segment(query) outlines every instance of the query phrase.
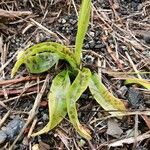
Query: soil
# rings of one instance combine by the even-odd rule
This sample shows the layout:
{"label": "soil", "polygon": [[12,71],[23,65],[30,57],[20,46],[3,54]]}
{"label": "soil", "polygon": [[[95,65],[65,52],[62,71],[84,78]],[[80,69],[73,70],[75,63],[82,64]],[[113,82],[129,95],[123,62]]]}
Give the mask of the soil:
{"label": "soil", "polygon": [[[46,134],[34,137],[30,136],[29,131],[34,132],[38,131],[46,125],[49,119],[48,114],[48,108],[47,95],[51,81],[58,71],[54,69],[50,72],[38,75],[29,74],[24,65],[20,70],[14,80],[9,77],[13,66],[16,61],[16,56],[19,50],[23,50],[35,44],[46,41],[52,41],[61,42],[70,47],[74,47],[77,30],[77,17],[80,7],[81,1],[77,0],[25,0],[21,1],[17,0],[0,0],[0,9],[11,11],[18,11],[22,12],[26,11],[29,13],[20,15],[11,13],[7,16],[0,13],[0,58],[1,56],[0,83],[0,147],[2,150],[10,148],[26,122],[30,111],[33,107],[36,96],[43,84],[47,75],[50,74],[50,79],[46,89],[43,94],[39,107],[33,120],[28,125],[21,136],[13,146],[17,150],[26,150],[31,149],[46,150],[50,149],[55,150],[60,149],[105,150],[109,149],[120,150],[150,150],[150,142],[149,138],[140,139],[136,139],[137,135],[149,134],[150,124],[150,120],[147,115],[136,114],[124,116],[123,119],[111,118],[107,112],[101,108],[88,92],[83,94],[77,104],[79,120],[84,125],[91,131],[92,137],[92,141],[87,141],[79,136],[68,120],[68,116],[64,119],[58,127]],[[140,77],[150,82],[150,0],[94,0],[93,2],[91,19],[84,43],[83,50],[83,65],[88,67],[95,71],[99,70],[102,76],[102,80],[106,87],[117,97],[122,99],[127,106],[129,112],[141,112],[146,110],[150,110],[150,91],[136,85],[124,86],[124,80],[129,77]],[[120,146],[109,147],[111,143],[129,138],[130,137],[136,138],[134,142],[128,142],[124,143]],[[117,129],[110,129],[111,119],[118,125]],[[52,35],[50,32],[56,33],[59,39]],[[98,66],[97,59],[101,62],[101,66]],[[116,130],[116,134],[107,131]],[[118,128],[121,132],[118,133]],[[139,74],[135,73],[137,70]]]}

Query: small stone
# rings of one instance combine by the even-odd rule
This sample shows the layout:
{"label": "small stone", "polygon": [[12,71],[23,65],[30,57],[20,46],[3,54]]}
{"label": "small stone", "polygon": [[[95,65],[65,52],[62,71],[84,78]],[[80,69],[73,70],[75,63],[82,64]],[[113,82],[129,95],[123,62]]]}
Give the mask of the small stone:
{"label": "small stone", "polygon": [[63,17],[61,21],[62,24],[66,23],[66,21]]}
{"label": "small stone", "polygon": [[61,23],[61,19],[62,18],[58,19],[58,23]]}
{"label": "small stone", "polygon": [[1,130],[0,133],[0,144],[4,143],[7,137],[7,136],[5,132],[6,131]]}
{"label": "small stone", "polygon": [[94,48],[97,49],[98,49],[102,48],[102,45],[100,44],[96,44]]}
{"label": "small stone", "polygon": [[117,93],[119,94],[119,97],[120,95],[123,99],[128,89],[126,86],[122,86],[118,91],[117,89]]}
{"label": "small stone", "polygon": [[139,108],[142,104],[143,106],[144,101],[143,103],[143,97],[138,90],[133,89],[135,88],[130,87],[128,91],[127,98],[129,102],[129,104],[130,104],[132,108]]}
{"label": "small stone", "polygon": [[90,31],[92,32],[89,32],[89,35],[93,37],[95,36],[94,32]]}
{"label": "small stone", "polygon": [[90,48],[94,48],[95,44],[95,41],[91,41],[89,42]]}
{"label": "small stone", "polygon": [[84,58],[85,63],[90,64],[92,64],[94,61],[94,57],[93,57],[90,55],[86,55]]}
{"label": "small stone", "polygon": [[144,38],[144,41],[148,44],[150,44],[150,35],[144,35],[143,40]]}
{"label": "small stone", "polygon": [[85,44],[84,48],[87,49],[91,48],[90,47],[88,43],[86,44]]}
{"label": "small stone", "polygon": [[47,121],[49,118],[47,114],[43,114],[42,118],[43,118],[44,121]]}
{"label": "small stone", "polygon": [[5,133],[6,133],[8,138],[11,139],[15,137],[20,131],[23,127],[24,125],[24,120],[21,120],[23,119],[16,117],[18,118],[15,118],[11,121],[10,121],[6,127]]}

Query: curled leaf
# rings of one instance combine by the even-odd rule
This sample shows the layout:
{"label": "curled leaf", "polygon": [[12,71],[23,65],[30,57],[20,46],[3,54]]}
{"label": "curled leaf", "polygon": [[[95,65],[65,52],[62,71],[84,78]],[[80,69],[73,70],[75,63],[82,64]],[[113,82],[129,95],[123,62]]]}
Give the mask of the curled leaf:
{"label": "curled leaf", "polygon": [[65,46],[58,43],[52,42],[42,42],[44,43],[40,43],[33,46],[29,48],[25,51],[18,54],[17,61],[14,66],[12,70],[11,77],[13,77],[20,67],[21,65],[26,63],[28,58],[31,56],[33,56],[39,53],[43,53],[45,52],[50,53],[54,53],[58,55],[60,60],[61,59],[62,59],[66,61],[70,64],[72,68],[76,70],[77,68],[77,66],[76,61],[74,57],[74,53],[68,48]]}
{"label": "curled leaf", "polygon": [[59,57],[56,53],[51,53],[45,52],[43,53],[39,53],[33,56],[29,56],[26,60],[25,63],[30,73],[40,73],[44,72],[48,70],[57,63],[58,63]]}
{"label": "curled leaf", "polygon": [[91,92],[96,101],[99,103],[104,110],[109,111],[110,114],[112,114],[116,116],[119,114],[124,114],[126,109],[123,102],[119,99],[113,96],[103,84],[99,78],[99,77],[96,73],[92,75],[91,78],[89,86]]}
{"label": "curled leaf", "polygon": [[78,119],[78,117],[76,107],[76,102],[80,97],[83,92],[87,89],[90,79],[91,73],[89,69],[85,68],[83,68],[83,70],[79,72],[76,78],[70,87],[68,92],[67,95],[67,111],[71,122],[78,133],[83,137],[87,139],[91,139],[91,137],[87,130],[83,128],[83,127],[80,123]]}
{"label": "curled leaf", "polygon": [[147,81],[143,79],[133,78],[128,78],[127,80],[126,78],[125,84],[138,84],[148,89],[149,91],[150,89],[150,82]]}
{"label": "curled leaf", "polygon": [[60,73],[53,79],[49,94],[48,94],[49,112],[49,121],[47,125],[41,130],[38,132],[33,134],[32,136],[36,136],[47,132],[52,129],[60,123],[66,115],[67,113],[66,95],[70,86],[70,81],[68,73],[68,71],[63,71]]}

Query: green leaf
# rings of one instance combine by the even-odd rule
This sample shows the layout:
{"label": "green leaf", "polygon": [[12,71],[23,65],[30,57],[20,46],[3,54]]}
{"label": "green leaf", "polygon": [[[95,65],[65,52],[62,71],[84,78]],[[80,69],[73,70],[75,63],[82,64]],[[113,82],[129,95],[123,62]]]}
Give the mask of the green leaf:
{"label": "green leaf", "polygon": [[75,44],[75,54],[76,60],[78,65],[80,65],[81,54],[81,50],[83,45],[83,43],[87,30],[89,24],[91,8],[90,9],[91,5],[91,0],[83,0],[82,3],[79,15],[78,27],[76,39]]}
{"label": "green leaf", "polygon": [[77,70],[77,66],[76,61],[74,57],[74,53],[68,48],[65,46],[58,43],[52,42],[45,42],[37,44],[18,54],[17,61],[14,66],[12,70],[11,77],[13,77],[18,70],[22,64],[25,64],[27,60],[30,56],[33,56],[39,53],[47,52],[52,53],[54,53],[58,55],[60,60],[61,59],[62,59],[68,62],[74,70]]}
{"label": "green leaf", "polygon": [[40,43],[30,48],[25,51],[25,55],[34,55],[38,53],[45,52],[51,52],[55,53],[59,55],[60,59],[63,59],[67,61],[73,68],[77,68],[76,62],[74,56],[73,52],[70,49],[63,45],[55,42],[42,42],[44,43]]}
{"label": "green leaf", "polygon": [[40,73],[44,72],[48,70],[57,63],[58,63],[59,57],[56,53],[53,53],[45,52],[43,53],[38,53],[34,56],[30,56],[26,59],[25,63],[30,73]]}
{"label": "green leaf", "polygon": [[119,114],[124,114],[126,109],[123,102],[119,99],[113,96],[103,84],[100,79],[98,75],[96,73],[92,75],[91,78],[89,86],[91,92],[96,101],[97,101],[104,110],[109,111],[110,111],[109,113],[114,115],[117,116]]}
{"label": "green leaf", "polygon": [[128,78],[127,80],[126,78],[125,84],[138,84],[144,87],[149,90],[150,90],[150,82],[147,81],[143,79],[133,78]]}
{"label": "green leaf", "polygon": [[86,68],[83,68],[83,70],[79,72],[76,78],[70,87],[67,95],[67,111],[71,122],[78,133],[83,137],[87,139],[91,139],[91,137],[87,130],[83,128],[83,126],[79,123],[76,107],[76,102],[80,97],[85,90],[87,89],[89,82],[91,74],[90,70]]}
{"label": "green leaf", "polygon": [[24,59],[21,59],[17,60],[17,61],[14,66],[11,72],[11,77],[12,79],[22,64],[24,64]]}
{"label": "green leaf", "polygon": [[46,133],[50,130],[57,126],[63,119],[66,116],[67,112],[66,95],[70,86],[70,81],[68,73],[68,71],[63,71],[60,73],[53,79],[49,94],[48,93],[49,110],[49,121],[47,125],[41,130],[38,132],[33,134],[32,136],[36,136],[41,134]]}

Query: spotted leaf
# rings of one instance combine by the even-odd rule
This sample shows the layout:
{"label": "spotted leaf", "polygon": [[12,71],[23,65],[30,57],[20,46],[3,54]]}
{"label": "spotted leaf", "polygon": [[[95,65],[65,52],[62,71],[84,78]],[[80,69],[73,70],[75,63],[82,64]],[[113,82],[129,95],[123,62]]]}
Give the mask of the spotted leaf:
{"label": "spotted leaf", "polygon": [[76,107],[76,103],[77,101],[85,90],[87,89],[90,79],[91,73],[89,69],[83,68],[83,70],[79,72],[77,76],[74,81],[70,87],[68,92],[67,95],[67,109],[70,120],[77,132],[83,137],[87,139],[91,139],[91,137],[89,133],[88,134],[88,130],[81,125],[78,119],[77,111]]}
{"label": "spotted leaf", "polygon": [[96,73],[92,75],[91,78],[89,86],[91,92],[96,101],[98,102],[103,109],[107,111],[111,114],[117,116],[119,114],[124,114],[126,109],[123,102],[119,99],[113,96],[104,85],[101,81],[98,75]]}
{"label": "spotted leaf", "polygon": [[45,52],[43,53],[38,53],[34,56],[30,56],[26,59],[25,64],[28,69],[30,73],[41,73],[47,71],[57,63],[58,63],[59,57],[56,53],[53,53]]}
{"label": "spotted leaf", "polygon": [[38,132],[33,134],[32,136],[36,136],[47,132],[57,126],[63,119],[66,115],[67,114],[67,110],[66,95],[70,86],[70,81],[68,73],[68,71],[63,71],[60,73],[53,79],[49,94],[48,94],[49,112],[49,121],[47,125],[41,130]]}

